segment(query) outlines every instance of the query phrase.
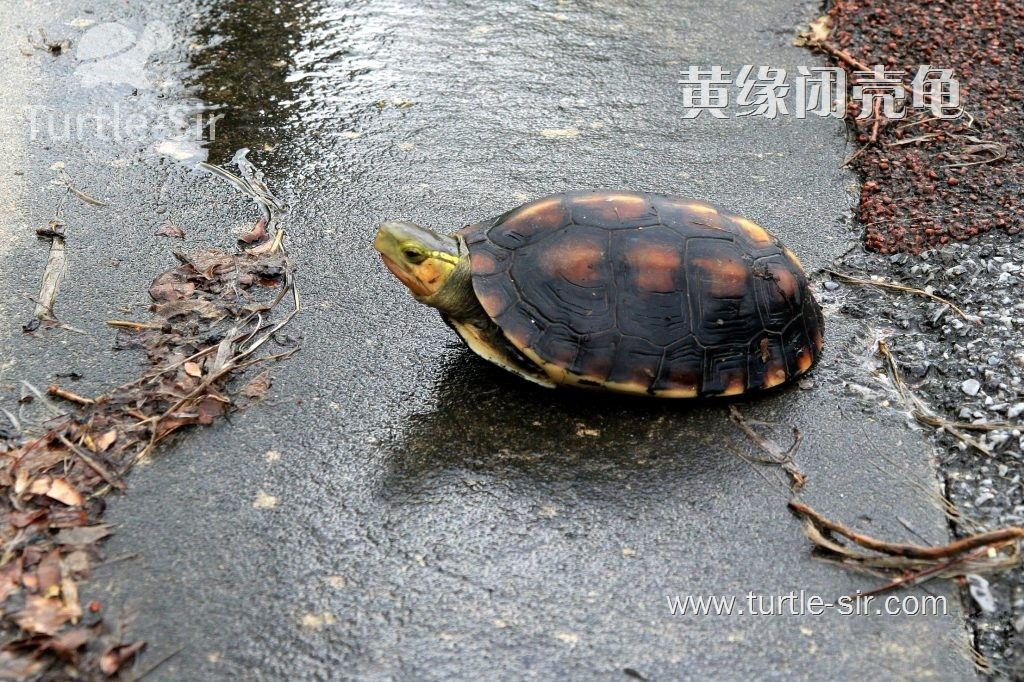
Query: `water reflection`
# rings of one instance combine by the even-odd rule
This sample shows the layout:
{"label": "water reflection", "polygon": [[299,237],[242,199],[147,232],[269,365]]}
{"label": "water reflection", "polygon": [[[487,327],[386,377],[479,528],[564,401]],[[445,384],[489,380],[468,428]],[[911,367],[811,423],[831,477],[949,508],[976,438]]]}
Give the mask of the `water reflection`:
{"label": "water reflection", "polygon": [[265,3],[240,0],[218,0],[204,5],[197,18],[195,44],[189,55],[194,76],[191,84],[198,87],[197,95],[222,116],[209,143],[210,160],[215,163],[225,162],[239,147],[255,147],[258,152],[270,149],[285,139],[296,120],[294,101],[301,95],[301,79],[295,77],[300,55],[313,36],[311,31],[324,7],[316,0]]}
{"label": "water reflection", "polygon": [[544,480],[559,480],[636,482],[652,476],[667,476],[675,480],[722,475],[745,467],[725,444],[736,439],[733,426],[727,421],[727,406],[721,402],[690,403],[626,397],[575,390],[552,390],[534,386],[476,357],[467,350],[452,350],[437,387],[437,400],[432,410],[410,417],[390,449],[386,484],[393,490],[417,488],[426,480],[453,471],[471,471]]}

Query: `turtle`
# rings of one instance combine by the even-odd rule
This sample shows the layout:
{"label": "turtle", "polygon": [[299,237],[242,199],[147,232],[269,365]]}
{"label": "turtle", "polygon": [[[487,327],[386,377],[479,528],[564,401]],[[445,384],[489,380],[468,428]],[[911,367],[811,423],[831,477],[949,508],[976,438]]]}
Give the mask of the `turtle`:
{"label": "turtle", "polygon": [[672,195],[626,191],[589,191],[556,194],[528,202],[501,215],[444,235],[405,220],[380,224],[373,243],[387,268],[407,287],[415,299],[440,311],[442,318],[477,355],[536,384],[550,388],[568,386],[666,398],[730,396],[777,387],[809,371],[823,352],[824,319],[799,259],[774,236],[753,221],[699,200]]}

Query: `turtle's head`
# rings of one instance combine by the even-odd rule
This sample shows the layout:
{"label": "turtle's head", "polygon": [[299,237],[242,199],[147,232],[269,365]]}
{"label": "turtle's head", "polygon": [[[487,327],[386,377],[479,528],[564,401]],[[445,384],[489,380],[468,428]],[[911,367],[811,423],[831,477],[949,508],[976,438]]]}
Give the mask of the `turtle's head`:
{"label": "turtle's head", "polygon": [[374,244],[388,269],[409,288],[414,297],[425,302],[439,292],[460,262],[459,245],[455,238],[436,234],[432,231],[410,222],[386,222],[379,227]]}

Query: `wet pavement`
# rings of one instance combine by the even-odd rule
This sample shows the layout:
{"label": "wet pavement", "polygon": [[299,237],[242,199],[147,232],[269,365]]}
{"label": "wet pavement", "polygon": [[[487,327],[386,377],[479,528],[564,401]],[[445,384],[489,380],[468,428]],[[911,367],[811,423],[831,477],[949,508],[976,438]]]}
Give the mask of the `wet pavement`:
{"label": "wet pavement", "polygon": [[[117,105],[154,121],[174,107],[222,107],[209,160],[221,163],[243,145],[293,207],[286,226],[306,309],[293,330],[305,349],[279,368],[268,404],[181,440],[132,475],[128,495],[111,500],[108,518],[118,526],[107,555],[140,555],[97,571],[89,589],[151,644],[149,659],[183,648],[152,676],[165,679],[276,678],[625,677],[971,677],[973,673],[958,594],[936,584],[928,591],[947,599],[948,615],[673,616],[665,597],[804,593],[830,600],[876,583],[814,560],[772,471],[757,471],[740,457],[751,445],[728,420],[726,406],[619,400],[534,388],[471,357],[433,312],[415,303],[377,261],[370,244],[376,223],[398,217],[449,230],[547,193],[588,187],[622,187],[693,195],[744,213],[778,234],[813,271],[849,249],[859,236],[850,224],[852,179],[839,167],[847,151],[842,121],[746,118],[682,120],[678,72],[690,64],[763,64],[793,69],[816,58],[790,45],[798,24],[817,14],[814,4],[759,0],[738,13],[733,3],[314,2],[265,4],[212,1],[143,8],[61,2],[55,11],[16,1],[3,56],[18,65],[0,80],[39,83],[5,102],[0,178],[1,391],[9,404],[22,377],[44,386],[59,372],[81,372],[76,391],[90,393],[133,374],[135,357],[113,352],[105,318],[143,316],[149,280],[172,263],[171,249],[231,244],[234,230],[253,214],[242,198],[188,168],[198,150],[170,130],[137,142],[65,139],[46,130],[27,140],[23,104],[70,113]],[[887,539],[942,541],[948,536],[926,443],[891,407],[863,402],[849,389],[873,378],[862,324],[826,304],[828,348],[812,382],[737,407],[750,418],[774,422],[780,442],[792,424],[805,434],[796,459],[809,478],[804,499],[832,516]],[[73,39],[108,21],[136,30],[164,21],[173,39],[148,62],[149,83],[84,87],[79,54],[20,53],[24,35],[40,26]],[[57,315],[89,336],[58,330],[22,335],[47,252],[32,231],[50,220],[65,190],[52,182],[61,169],[107,207],[67,201],[69,272],[58,299]],[[186,244],[151,235],[167,218],[184,227]]]}

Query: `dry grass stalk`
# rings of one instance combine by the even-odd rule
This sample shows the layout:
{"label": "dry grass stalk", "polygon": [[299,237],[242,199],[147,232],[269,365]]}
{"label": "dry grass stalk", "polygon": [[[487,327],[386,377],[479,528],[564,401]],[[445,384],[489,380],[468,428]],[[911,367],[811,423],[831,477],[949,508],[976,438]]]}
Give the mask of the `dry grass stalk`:
{"label": "dry grass stalk", "polygon": [[823,267],[822,271],[841,281],[856,284],[909,293],[928,298],[949,307],[968,322],[982,324],[981,318],[969,315],[955,304],[948,300],[937,295],[924,290],[897,283],[879,279],[869,279],[861,278]]}

